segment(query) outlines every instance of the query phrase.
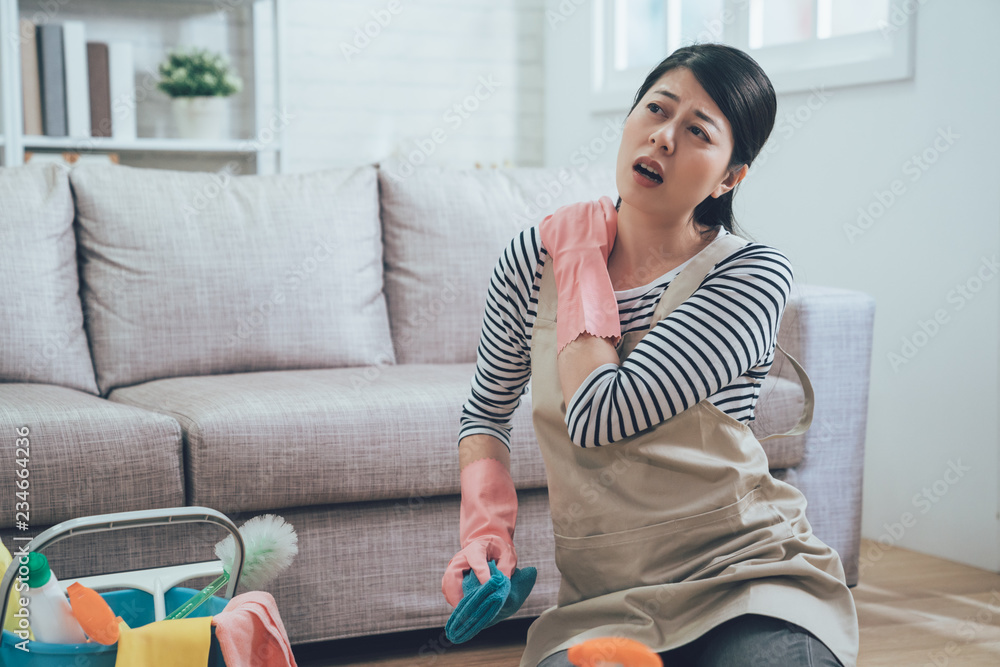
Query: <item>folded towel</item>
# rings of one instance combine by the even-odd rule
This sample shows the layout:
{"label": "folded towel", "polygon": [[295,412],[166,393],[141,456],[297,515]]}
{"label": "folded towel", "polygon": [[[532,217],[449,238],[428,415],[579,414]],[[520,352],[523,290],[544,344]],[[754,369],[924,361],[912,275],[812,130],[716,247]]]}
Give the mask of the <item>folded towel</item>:
{"label": "folded towel", "polygon": [[232,597],[222,612],[212,617],[212,624],[227,667],[297,667],[287,634],[282,623],[273,596],[265,591],[252,591]]}
{"label": "folded towel", "polygon": [[211,617],[195,617],[154,622],[146,625],[131,629],[122,622],[117,648],[116,667],[190,667],[207,666],[211,640]]}
{"label": "folded towel", "polygon": [[494,560],[488,562],[492,576],[482,585],[473,571],[468,572],[463,580],[463,598],[453,611],[445,626],[446,637],[454,644],[466,642],[482,630],[508,618],[519,609],[531,591],[536,580],[537,572],[535,568],[514,569],[509,579],[498,568]]}

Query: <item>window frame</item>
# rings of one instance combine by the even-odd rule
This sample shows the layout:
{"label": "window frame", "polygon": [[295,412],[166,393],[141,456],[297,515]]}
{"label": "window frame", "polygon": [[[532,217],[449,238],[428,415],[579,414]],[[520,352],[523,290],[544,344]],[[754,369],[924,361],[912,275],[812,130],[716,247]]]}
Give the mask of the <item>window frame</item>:
{"label": "window frame", "polygon": [[[914,77],[915,24],[921,0],[889,0],[889,22],[875,30],[859,33],[773,45],[755,49],[749,47],[750,0],[723,0],[723,12],[719,20],[723,32],[713,40],[740,48],[756,60],[768,75],[777,94],[906,80]],[[623,96],[633,96],[652,67],[636,67],[614,72],[614,0],[593,0],[592,22],[591,111],[596,114],[621,111]],[[682,45],[676,18],[680,16],[680,3],[687,0],[666,0],[667,53],[671,53]],[[814,11],[821,0],[813,0]],[[895,19],[904,16],[901,26]]]}

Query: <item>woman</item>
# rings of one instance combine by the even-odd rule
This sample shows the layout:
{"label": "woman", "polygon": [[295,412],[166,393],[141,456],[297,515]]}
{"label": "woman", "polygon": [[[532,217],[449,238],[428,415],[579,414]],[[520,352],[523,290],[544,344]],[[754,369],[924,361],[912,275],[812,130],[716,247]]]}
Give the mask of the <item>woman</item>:
{"label": "woman", "polygon": [[[776,248],[747,241],[733,232],[732,194],[772,131],[777,103],[769,80],[754,60],[738,49],[717,43],[682,47],[653,69],[638,92],[624,126],[615,175],[620,196],[616,207],[609,198],[563,207],[514,241],[499,262],[491,287],[472,396],[464,407],[460,435],[461,488],[460,551],[449,564],[441,588],[452,606],[462,599],[461,578],[470,568],[482,583],[490,577],[489,560],[509,577],[517,561],[512,540],[518,504],[509,471],[509,418],[528,379],[532,382],[533,424],[545,462],[561,586],[557,603],[531,625],[520,667],[569,665],[566,649],[591,638],[620,637],[639,641],[662,656],[666,665],[838,665],[855,666],[859,642],[856,610],[838,554],[812,534],[800,491],[770,476],[764,450],[749,428],[760,383],[774,359],[777,333],[793,280],[790,261]],[[805,432],[812,418],[812,390],[805,372],[790,356],[807,396],[802,420],[784,436]],[[537,312],[531,307],[537,285]]]}

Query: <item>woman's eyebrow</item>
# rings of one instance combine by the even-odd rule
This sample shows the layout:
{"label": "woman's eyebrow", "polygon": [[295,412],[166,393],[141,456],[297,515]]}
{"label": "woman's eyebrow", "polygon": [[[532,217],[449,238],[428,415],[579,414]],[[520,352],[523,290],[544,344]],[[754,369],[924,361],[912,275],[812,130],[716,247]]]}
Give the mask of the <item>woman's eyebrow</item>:
{"label": "woman's eyebrow", "polygon": [[[694,112],[696,116],[704,120],[714,126],[716,130],[721,131],[721,129],[715,120],[714,120],[703,111],[699,109],[695,109]],[[665,89],[655,90],[654,92],[665,96],[677,102],[681,102],[679,96]]]}

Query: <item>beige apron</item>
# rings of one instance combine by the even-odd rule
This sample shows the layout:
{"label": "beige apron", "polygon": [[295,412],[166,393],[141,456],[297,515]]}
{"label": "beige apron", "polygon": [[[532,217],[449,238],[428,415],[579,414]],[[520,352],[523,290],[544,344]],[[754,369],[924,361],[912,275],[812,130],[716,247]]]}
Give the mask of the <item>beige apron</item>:
{"label": "beige apron", "polygon": [[[556,359],[556,287],[549,261],[544,268],[531,345],[531,395],[534,427],[546,468],[555,543],[555,561],[562,576],[556,606],[547,609],[530,627],[520,667],[535,667],[544,657],[590,638],[619,635],[640,641],[658,653],[682,646],[729,619],[749,612],[777,617],[806,628],[828,646],[845,667],[856,667],[859,639],[856,609],[838,553],[816,537],[805,515],[806,499],[798,489],[771,476],[765,451],[749,427],[705,399],[658,425],[608,446],[582,448],[570,440]],[[714,266],[749,242],[730,233],[719,237],[693,258],[668,287],[657,306],[650,328],[690,297]],[[798,374],[805,393],[804,413],[793,430],[765,438],[785,437],[805,432],[811,423],[814,397],[809,379],[799,364],[785,352]],[[617,349],[623,363],[646,331],[625,333]]]}

